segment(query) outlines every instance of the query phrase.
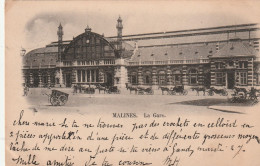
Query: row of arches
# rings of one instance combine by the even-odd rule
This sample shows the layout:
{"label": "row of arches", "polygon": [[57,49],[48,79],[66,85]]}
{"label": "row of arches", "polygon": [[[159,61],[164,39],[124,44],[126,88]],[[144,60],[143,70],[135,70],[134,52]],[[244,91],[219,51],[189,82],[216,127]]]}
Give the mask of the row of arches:
{"label": "row of arches", "polygon": [[142,72],[138,71],[140,72],[134,71],[129,73],[129,83],[133,84],[133,85],[137,84],[152,85],[152,84],[165,85],[169,84],[178,85],[182,84],[183,82],[184,74],[187,80],[188,78],[188,84],[190,85],[194,85],[198,84],[199,78],[199,73],[198,69],[191,69],[189,70],[188,70],[186,75],[180,70],[176,70],[170,71],[160,70],[157,72],[146,71]]}

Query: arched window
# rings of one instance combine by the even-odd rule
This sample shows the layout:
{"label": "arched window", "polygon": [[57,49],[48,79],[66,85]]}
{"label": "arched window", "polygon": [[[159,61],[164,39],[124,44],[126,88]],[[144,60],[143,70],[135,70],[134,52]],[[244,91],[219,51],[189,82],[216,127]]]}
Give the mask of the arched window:
{"label": "arched window", "polygon": [[198,84],[198,71],[195,69],[191,69],[189,72],[189,84],[191,85]]}
{"label": "arched window", "polygon": [[132,72],[129,77],[130,80],[129,80],[132,85],[133,83],[133,85],[138,83],[137,74],[137,72]]}
{"label": "arched window", "polygon": [[173,70],[173,75],[172,80],[174,85],[178,85],[182,84],[182,74],[180,70],[175,70],[174,72]]}
{"label": "arched window", "polygon": [[166,85],[167,84],[166,77],[166,72],[164,71],[159,71],[158,76],[158,81],[159,85]]}
{"label": "arched window", "polygon": [[151,84],[152,84],[152,76],[150,75],[152,75],[150,71],[146,71],[145,73],[144,71],[143,79],[143,83],[148,85]]}

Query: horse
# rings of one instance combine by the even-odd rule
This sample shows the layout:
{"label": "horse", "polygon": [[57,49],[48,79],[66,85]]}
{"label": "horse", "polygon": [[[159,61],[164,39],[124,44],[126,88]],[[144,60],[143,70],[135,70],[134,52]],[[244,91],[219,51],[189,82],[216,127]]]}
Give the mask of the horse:
{"label": "horse", "polygon": [[162,95],[164,95],[164,91],[166,91],[168,94],[170,89],[167,87],[160,87],[157,89],[161,89],[162,93]]}
{"label": "horse", "polygon": [[137,94],[138,88],[136,87],[130,86],[125,87],[128,89],[126,90],[130,90],[130,95],[132,91],[135,91],[135,94]]}
{"label": "horse", "polygon": [[199,92],[202,91],[203,92],[203,96],[205,96],[206,88],[204,87],[193,87],[191,88],[193,92],[195,90],[197,92],[196,95],[199,96]]}
{"label": "horse", "polygon": [[106,93],[107,89],[106,87],[101,85],[102,84],[97,84],[95,89],[98,89],[99,91],[99,95],[100,93],[100,91],[104,91],[104,95]]}

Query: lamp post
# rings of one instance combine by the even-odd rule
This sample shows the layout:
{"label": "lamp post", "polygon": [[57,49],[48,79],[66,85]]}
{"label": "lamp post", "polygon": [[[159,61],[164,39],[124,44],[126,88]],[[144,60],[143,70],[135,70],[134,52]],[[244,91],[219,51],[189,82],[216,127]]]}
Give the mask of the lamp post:
{"label": "lamp post", "polygon": [[21,48],[20,53],[21,56],[24,56],[26,54],[26,50],[23,48]]}

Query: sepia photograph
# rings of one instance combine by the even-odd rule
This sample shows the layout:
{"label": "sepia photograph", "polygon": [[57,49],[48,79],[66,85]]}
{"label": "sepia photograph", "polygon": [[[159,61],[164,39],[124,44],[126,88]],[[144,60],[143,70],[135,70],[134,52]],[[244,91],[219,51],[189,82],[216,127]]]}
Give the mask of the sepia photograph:
{"label": "sepia photograph", "polygon": [[260,31],[260,3],[256,1],[136,1],[60,1],[11,1],[5,1],[5,147],[5,165],[90,166],[148,165],[161,166],[217,165],[230,166],[258,166],[260,162],[259,158],[260,130],[259,116],[260,84],[260,55],[259,51]]}

